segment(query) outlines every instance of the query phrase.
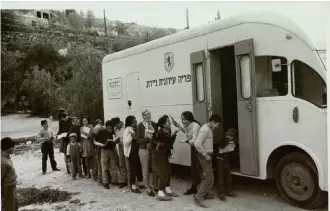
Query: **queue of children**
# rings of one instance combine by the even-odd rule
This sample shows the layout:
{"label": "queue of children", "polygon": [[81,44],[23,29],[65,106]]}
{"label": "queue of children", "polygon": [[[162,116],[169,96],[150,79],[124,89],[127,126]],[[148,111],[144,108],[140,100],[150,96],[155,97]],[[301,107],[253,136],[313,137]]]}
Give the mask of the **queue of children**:
{"label": "queue of children", "polygon": [[[181,131],[188,139],[180,141],[191,145],[191,169],[192,183],[190,188],[182,194],[187,195],[194,194],[194,200],[197,205],[201,207],[207,207],[202,200],[214,198],[210,193],[212,187],[214,182],[214,174],[212,165],[212,161],[215,153],[213,149],[213,130],[217,128],[222,121],[220,115],[212,115],[207,123],[201,126],[194,118],[192,112],[186,111],[182,113],[181,117],[182,127],[172,116],[166,115],[161,116],[156,124],[151,119],[151,112],[146,109],[142,111],[143,122],[138,123],[135,117],[130,115],[125,120],[125,124],[117,117],[107,121],[103,127],[101,119],[95,120],[96,126],[92,126],[88,117],[84,115],[81,121],[81,126],[79,119],[75,117],[69,117],[64,111],[60,111],[59,117],[60,117],[58,136],[61,142],[60,152],[64,153],[64,157],[67,167],[67,171],[75,181],[77,173],[82,178],[90,179],[93,174],[93,179],[103,185],[105,189],[109,189],[110,185],[122,188],[128,186],[133,193],[141,193],[141,189],[147,189],[147,194],[151,197],[155,197],[161,201],[168,201],[179,195],[173,191],[170,186],[171,174],[171,168],[169,159],[172,154],[173,147],[177,134]],[[221,183],[221,195],[220,199],[223,200],[224,194],[229,194],[229,196],[236,196],[230,189],[230,184],[225,184]],[[220,175],[220,178],[224,178],[229,181],[229,176],[226,170],[226,176]],[[51,160],[53,169],[57,169],[55,164]],[[172,123],[176,130],[172,132]],[[221,159],[227,159],[227,156],[221,156]]]}

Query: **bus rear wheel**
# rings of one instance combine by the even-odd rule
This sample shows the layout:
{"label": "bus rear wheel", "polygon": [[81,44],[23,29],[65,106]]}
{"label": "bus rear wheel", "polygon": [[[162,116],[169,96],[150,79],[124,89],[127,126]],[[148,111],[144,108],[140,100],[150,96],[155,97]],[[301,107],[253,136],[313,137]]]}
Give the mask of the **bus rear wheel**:
{"label": "bus rear wheel", "polygon": [[299,152],[296,152],[285,155],[279,162],[276,167],[275,176],[276,183],[281,196],[291,204],[294,206],[306,209],[314,209],[321,206],[325,203],[325,195],[319,187],[318,182],[318,173],[314,163],[309,156],[303,153]]}

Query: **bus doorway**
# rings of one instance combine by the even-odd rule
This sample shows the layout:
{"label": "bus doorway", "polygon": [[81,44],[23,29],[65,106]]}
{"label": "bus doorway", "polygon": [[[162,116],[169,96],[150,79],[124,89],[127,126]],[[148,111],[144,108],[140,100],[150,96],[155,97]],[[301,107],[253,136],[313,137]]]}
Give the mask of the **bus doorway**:
{"label": "bus doorway", "polygon": [[259,176],[258,150],[257,143],[257,130],[256,107],[255,73],[253,39],[237,42],[232,46],[228,46],[210,51],[210,69],[211,91],[212,112],[221,114],[223,121],[223,126],[220,138],[224,138],[223,134],[230,128],[235,128],[238,132],[238,139],[232,159],[232,166],[238,173],[255,177]]}
{"label": "bus doorway", "polygon": [[[228,129],[233,128],[238,130],[238,123],[237,100],[236,68],[235,61],[234,46],[229,46],[210,51],[210,58],[211,66],[210,64],[211,92],[212,112],[220,114],[222,116],[223,122],[222,127],[214,131],[215,141],[221,147],[223,144],[224,134]],[[231,153],[231,166],[233,170],[239,172],[240,167],[239,156],[239,148],[237,143],[236,145],[235,151]]]}

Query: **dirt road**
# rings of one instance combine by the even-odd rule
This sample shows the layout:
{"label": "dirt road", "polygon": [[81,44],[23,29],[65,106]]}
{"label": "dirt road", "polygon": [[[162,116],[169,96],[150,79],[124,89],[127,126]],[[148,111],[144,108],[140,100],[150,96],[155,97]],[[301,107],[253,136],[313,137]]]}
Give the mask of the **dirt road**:
{"label": "dirt road", "polygon": [[[63,159],[63,154],[60,155],[57,148],[55,156],[59,167],[63,170],[59,172],[52,172],[50,169],[45,176],[41,174],[41,155],[40,150],[35,151],[29,150],[23,154],[15,155],[11,156],[18,175],[18,187],[33,187],[40,188],[48,186],[55,189],[58,188],[70,192],[79,192],[79,195],[74,195],[71,201],[37,205],[30,205],[20,208],[21,211],[34,210],[44,210],[48,211],[53,210],[67,210],[71,211],[75,210],[122,211],[127,210],[156,211],[188,211],[192,210],[196,211],[203,210],[240,211],[297,211],[302,210],[286,204],[277,194],[276,186],[270,181],[262,181],[239,177],[234,177],[234,190],[240,196],[237,198],[228,198],[226,204],[217,199],[205,201],[211,209],[202,209],[194,205],[192,196],[183,196],[182,194],[189,185],[189,170],[183,167],[175,168],[171,182],[172,189],[181,195],[170,202],[160,202],[153,198],[148,197],[145,192],[139,195],[129,192],[123,192],[123,190],[113,187],[108,190],[106,190],[91,179],[78,179],[75,181],[64,171],[65,167]],[[15,128],[19,131],[18,134],[34,134],[39,131],[40,118],[27,119],[23,117],[15,116],[17,117],[2,118],[2,138],[4,134],[12,136],[16,135]],[[323,208],[318,211],[324,211],[328,208]],[[57,123],[53,121],[54,129]],[[74,203],[78,199],[81,203]],[[48,169],[50,168],[48,160]]]}

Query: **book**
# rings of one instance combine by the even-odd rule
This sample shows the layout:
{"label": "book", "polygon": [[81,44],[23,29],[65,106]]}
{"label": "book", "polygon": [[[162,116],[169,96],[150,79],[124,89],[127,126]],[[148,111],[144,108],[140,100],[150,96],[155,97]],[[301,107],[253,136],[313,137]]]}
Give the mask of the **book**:
{"label": "book", "polygon": [[231,141],[226,145],[227,146],[223,148],[219,148],[219,152],[220,154],[228,152],[230,152],[234,151],[235,147],[235,143],[232,141]]}
{"label": "book", "polygon": [[67,133],[60,133],[62,134],[58,135],[58,139],[61,139],[67,137]]}
{"label": "book", "polygon": [[85,134],[89,134],[91,129],[88,127],[83,127],[83,133]]}
{"label": "book", "polygon": [[81,137],[87,139],[89,137],[87,135],[83,134],[81,134]]}

